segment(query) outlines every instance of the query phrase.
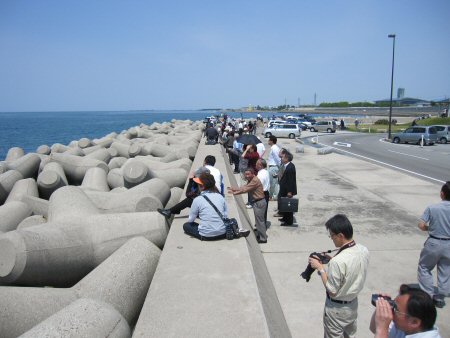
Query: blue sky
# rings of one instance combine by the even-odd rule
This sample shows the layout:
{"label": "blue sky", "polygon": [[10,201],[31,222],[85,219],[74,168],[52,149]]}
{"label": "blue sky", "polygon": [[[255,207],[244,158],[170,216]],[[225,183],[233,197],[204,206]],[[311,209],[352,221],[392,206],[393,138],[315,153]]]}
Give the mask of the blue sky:
{"label": "blue sky", "polygon": [[116,110],[141,109],[171,109],[228,108],[259,104],[273,106],[287,103],[292,105],[313,103],[317,92],[317,102],[376,100],[389,97],[392,53],[392,40],[386,35],[396,33],[396,42],[394,88],[405,87],[407,96],[434,99],[450,97],[450,0],[386,0],[244,1],[151,1],[41,0],[37,1],[1,0],[0,5],[0,111]]}

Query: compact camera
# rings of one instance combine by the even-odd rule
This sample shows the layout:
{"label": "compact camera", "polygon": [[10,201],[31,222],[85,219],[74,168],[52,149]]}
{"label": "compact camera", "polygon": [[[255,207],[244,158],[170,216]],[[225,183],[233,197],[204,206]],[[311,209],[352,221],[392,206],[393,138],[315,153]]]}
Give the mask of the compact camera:
{"label": "compact camera", "polygon": [[[331,259],[330,256],[326,255],[325,252],[314,252],[310,254],[309,257],[316,258],[312,256],[316,256],[319,260],[321,264],[327,264],[330,260]],[[308,263],[307,267],[304,272],[303,272],[300,274],[302,278],[306,280],[306,282],[309,282],[310,279],[312,274],[313,274],[315,269],[311,267],[312,266]]]}
{"label": "compact camera", "polygon": [[376,306],[376,303],[377,299],[381,297],[382,298],[386,300],[390,305],[393,310],[396,309],[396,304],[389,296],[385,296],[378,294],[372,294],[371,304],[374,306]]}

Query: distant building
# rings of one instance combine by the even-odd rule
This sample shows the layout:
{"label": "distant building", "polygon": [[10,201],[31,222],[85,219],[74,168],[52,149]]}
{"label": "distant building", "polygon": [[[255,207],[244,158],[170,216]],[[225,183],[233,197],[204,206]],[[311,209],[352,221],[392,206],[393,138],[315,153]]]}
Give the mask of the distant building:
{"label": "distant building", "polygon": [[[394,106],[429,106],[431,105],[430,101],[420,99],[416,98],[402,97],[403,98],[398,98],[394,99],[393,97],[392,101]],[[390,99],[383,99],[385,100],[380,100],[374,101],[376,105],[380,105],[385,104],[390,102]]]}
{"label": "distant building", "polygon": [[405,90],[404,88],[398,88],[397,95],[397,99],[401,99],[404,98]]}

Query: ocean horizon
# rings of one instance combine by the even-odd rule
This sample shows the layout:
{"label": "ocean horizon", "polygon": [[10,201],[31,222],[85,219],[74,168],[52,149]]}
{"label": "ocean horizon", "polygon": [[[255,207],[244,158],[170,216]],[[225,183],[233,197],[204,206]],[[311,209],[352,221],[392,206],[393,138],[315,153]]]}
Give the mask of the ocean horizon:
{"label": "ocean horizon", "polygon": [[[27,153],[36,151],[39,146],[44,145],[50,146],[55,143],[68,144],[73,140],[78,140],[84,137],[91,139],[102,137],[112,132],[120,132],[143,123],[149,125],[155,122],[168,122],[173,119],[198,121],[218,112],[218,110],[172,110],[168,111],[154,110],[129,110],[125,111],[55,111],[47,112],[43,111],[29,112],[0,112],[0,161],[4,160],[9,149],[13,147],[20,147]],[[245,113],[245,118],[256,118],[256,113]],[[241,113],[232,112],[227,114],[233,117],[240,117]],[[265,117],[273,113],[263,113]]]}

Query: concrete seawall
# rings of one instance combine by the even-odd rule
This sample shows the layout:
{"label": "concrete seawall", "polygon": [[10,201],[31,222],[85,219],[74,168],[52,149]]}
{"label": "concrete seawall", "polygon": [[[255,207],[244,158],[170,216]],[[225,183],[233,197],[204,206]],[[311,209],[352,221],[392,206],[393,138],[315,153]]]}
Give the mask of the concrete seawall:
{"label": "concrete seawall", "polygon": [[[224,240],[214,242],[200,241],[183,233],[182,226],[187,220],[189,209],[185,211],[174,219],[156,272],[134,332],[133,337],[209,337],[216,336],[239,337],[290,337],[291,335],[259,247],[252,232],[249,237],[230,241]],[[227,163],[228,159],[221,146],[217,145],[211,146],[201,142],[192,166],[192,171],[201,166],[206,155],[216,156],[216,166],[223,173],[225,186],[237,185],[236,179]],[[251,222],[241,196],[235,198],[230,195],[225,195],[229,210],[229,217],[235,217],[241,226],[251,229]]]}

